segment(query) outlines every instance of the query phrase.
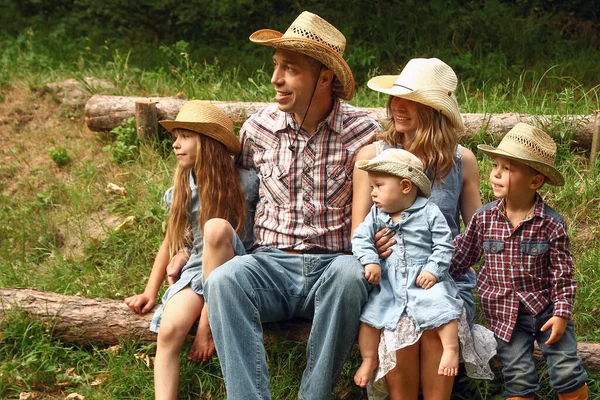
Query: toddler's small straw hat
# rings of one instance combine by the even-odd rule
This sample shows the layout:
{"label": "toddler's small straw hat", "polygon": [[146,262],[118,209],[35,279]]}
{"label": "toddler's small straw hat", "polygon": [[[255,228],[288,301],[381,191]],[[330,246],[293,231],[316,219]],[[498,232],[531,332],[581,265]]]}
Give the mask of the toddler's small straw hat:
{"label": "toddler's small straw hat", "polygon": [[555,186],[560,186],[564,185],[564,178],[560,172],[554,167],[557,147],[553,139],[540,129],[524,123],[517,123],[502,139],[498,147],[494,147],[482,144],[478,145],[478,149],[490,156],[499,156],[518,161],[529,166],[546,177],[546,182]]}
{"label": "toddler's small straw hat", "polygon": [[239,140],[234,134],[234,129],[233,122],[224,111],[208,102],[197,100],[192,100],[183,104],[175,120],[165,120],[158,122],[170,132],[174,129],[179,128],[186,129],[212,138],[222,143],[227,148],[229,153],[233,155],[239,154],[241,150],[241,146]]}
{"label": "toddler's small straw hat", "polygon": [[304,10],[284,33],[270,29],[264,29],[256,31],[250,37],[250,42],[285,49],[307,55],[319,61],[334,73],[337,78],[333,90],[341,99],[351,100],[354,93],[354,79],[350,68],[343,58],[346,42],[344,35],[332,25],[317,15]]}
{"label": "toddler's small straw hat", "polygon": [[414,154],[402,149],[386,149],[371,160],[360,160],[356,162],[357,168],[367,171],[385,173],[408,179],[417,187],[423,196],[428,197],[431,195],[431,182],[425,174],[422,162]]}
{"label": "toddler's small straw hat", "polygon": [[456,128],[464,131],[464,126],[455,95],[458,79],[452,68],[442,61],[436,58],[416,58],[410,60],[399,75],[384,75],[371,78],[367,83],[368,87],[374,90],[429,106],[445,115]]}

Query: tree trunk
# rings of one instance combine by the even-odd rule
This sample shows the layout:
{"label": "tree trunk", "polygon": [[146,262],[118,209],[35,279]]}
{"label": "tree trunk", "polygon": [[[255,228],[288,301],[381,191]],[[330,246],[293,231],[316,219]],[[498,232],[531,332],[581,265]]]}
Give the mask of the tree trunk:
{"label": "tree trunk", "polygon": [[[145,342],[152,342],[156,340],[156,335],[148,330],[152,314],[139,315],[129,309],[122,301],[97,298],[93,299],[76,296],[70,296],[24,288],[2,288],[0,292],[0,318],[9,310],[21,310],[31,317],[45,321],[52,329],[53,334],[66,342],[80,344],[113,345],[118,343],[119,339],[127,337]],[[310,323],[302,320],[293,320],[284,322],[264,324],[264,339],[266,343],[284,339],[302,341],[307,339],[310,329]],[[587,371],[596,374],[600,374],[600,343],[590,342],[579,342],[578,351]],[[533,356],[539,360],[543,359],[537,345]]]}
{"label": "tree trunk", "polygon": [[[594,115],[550,115],[542,116],[514,113],[505,113],[501,114],[461,114],[466,127],[465,135],[473,135],[483,131],[496,135],[501,136],[509,130],[518,122],[524,122],[540,126],[553,125],[562,127],[561,131],[554,133],[560,135],[565,135],[564,130],[574,130],[576,145],[582,148],[590,149],[594,130]],[[151,98],[98,95],[94,95],[85,105],[85,120],[89,129],[93,131],[108,131],[121,124],[124,120],[135,116],[135,101],[149,101],[156,102],[158,120],[174,119],[182,105],[189,100],[169,97],[157,97]],[[256,102],[234,102],[210,101],[215,105],[220,107],[231,117],[235,124],[240,125],[252,114],[272,103]],[[386,108],[361,108],[366,111],[375,119],[381,122],[386,119]]]}

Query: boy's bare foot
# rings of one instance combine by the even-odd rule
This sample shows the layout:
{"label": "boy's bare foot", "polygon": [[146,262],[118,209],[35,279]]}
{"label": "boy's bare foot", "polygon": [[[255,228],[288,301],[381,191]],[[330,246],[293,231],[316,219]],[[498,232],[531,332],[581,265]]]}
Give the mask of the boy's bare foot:
{"label": "boy's bare foot", "polygon": [[212,335],[208,331],[208,335],[199,333],[196,336],[193,343],[187,356],[187,360],[196,362],[201,361],[206,361],[210,359],[213,355],[215,351],[215,347]]}
{"label": "boy's bare foot", "polygon": [[373,372],[377,366],[378,362],[376,358],[374,359],[363,359],[361,366],[359,368],[355,374],[354,379],[355,384],[361,388],[365,388],[372,376]]}
{"label": "boy's bare foot", "polygon": [[444,347],[438,370],[438,375],[443,376],[457,376],[458,372],[459,362],[459,350],[458,346],[450,346]]}

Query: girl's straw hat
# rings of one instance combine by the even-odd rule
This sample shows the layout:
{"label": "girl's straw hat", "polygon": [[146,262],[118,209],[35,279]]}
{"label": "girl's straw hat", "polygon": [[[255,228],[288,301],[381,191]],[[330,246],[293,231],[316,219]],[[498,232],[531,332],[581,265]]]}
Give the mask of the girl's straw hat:
{"label": "girl's straw hat", "polygon": [[558,170],[554,167],[557,147],[553,139],[540,129],[524,123],[518,123],[504,136],[497,148],[486,145],[478,145],[478,149],[490,156],[499,156],[518,161],[527,165],[542,174],[546,177],[546,182],[555,186],[560,186],[564,185],[564,178]]}
{"label": "girl's straw hat", "polygon": [[385,150],[371,160],[362,160],[355,162],[358,169],[368,171],[385,173],[408,179],[417,187],[423,196],[428,197],[431,195],[431,182],[425,174],[422,162],[414,154],[402,149],[394,149],[390,148]]}
{"label": "girl's straw hat", "polygon": [[307,55],[319,61],[334,73],[337,79],[332,90],[342,99],[351,100],[354,93],[354,79],[350,68],[343,58],[346,42],[344,35],[332,25],[317,15],[304,10],[284,33],[275,30],[267,29],[258,30],[250,36],[250,41],[258,44],[281,48]]}
{"label": "girl's straw hat", "polygon": [[241,148],[240,142],[233,132],[233,122],[224,111],[208,102],[197,100],[192,100],[183,104],[175,120],[165,120],[158,122],[170,132],[176,128],[186,129],[212,138],[222,143],[232,155],[240,154]]}
{"label": "girl's straw hat", "polygon": [[399,75],[386,75],[374,77],[368,81],[368,87],[374,90],[429,106],[445,115],[456,128],[463,130],[464,126],[455,95],[455,91],[457,87],[457,76],[450,66],[436,58],[416,58],[410,60]]}

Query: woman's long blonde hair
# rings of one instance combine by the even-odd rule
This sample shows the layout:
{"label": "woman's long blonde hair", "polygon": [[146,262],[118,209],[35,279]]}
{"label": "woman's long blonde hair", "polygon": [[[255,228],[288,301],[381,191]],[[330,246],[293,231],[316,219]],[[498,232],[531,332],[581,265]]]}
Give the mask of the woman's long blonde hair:
{"label": "woman's long blonde hair", "polygon": [[[196,151],[197,156],[192,171],[197,185],[200,205],[198,216],[198,223],[201,228],[210,218],[222,218],[227,220],[242,237],[244,233],[246,207],[245,196],[242,188],[240,175],[231,156],[224,145],[218,141],[204,135],[189,130],[185,130],[196,138]],[[184,248],[184,236],[190,215],[188,209],[191,201],[190,176],[190,168],[182,168],[178,166],[174,175],[173,188],[173,197],[168,221],[166,237],[170,254],[172,256]],[[184,129],[179,128],[173,130],[173,134],[181,134]]]}
{"label": "woman's long blonde hair", "polygon": [[403,133],[396,131],[391,106],[393,96],[390,96],[387,103],[388,123],[389,127],[378,136],[392,146],[403,145],[404,149],[416,155],[423,163],[425,169],[430,171],[434,177],[434,182],[438,182],[444,179],[450,172],[455,164],[454,156],[457,150],[458,142],[458,129],[454,127],[446,116],[431,107],[418,103],[417,113],[418,127],[413,137],[402,138]]}

